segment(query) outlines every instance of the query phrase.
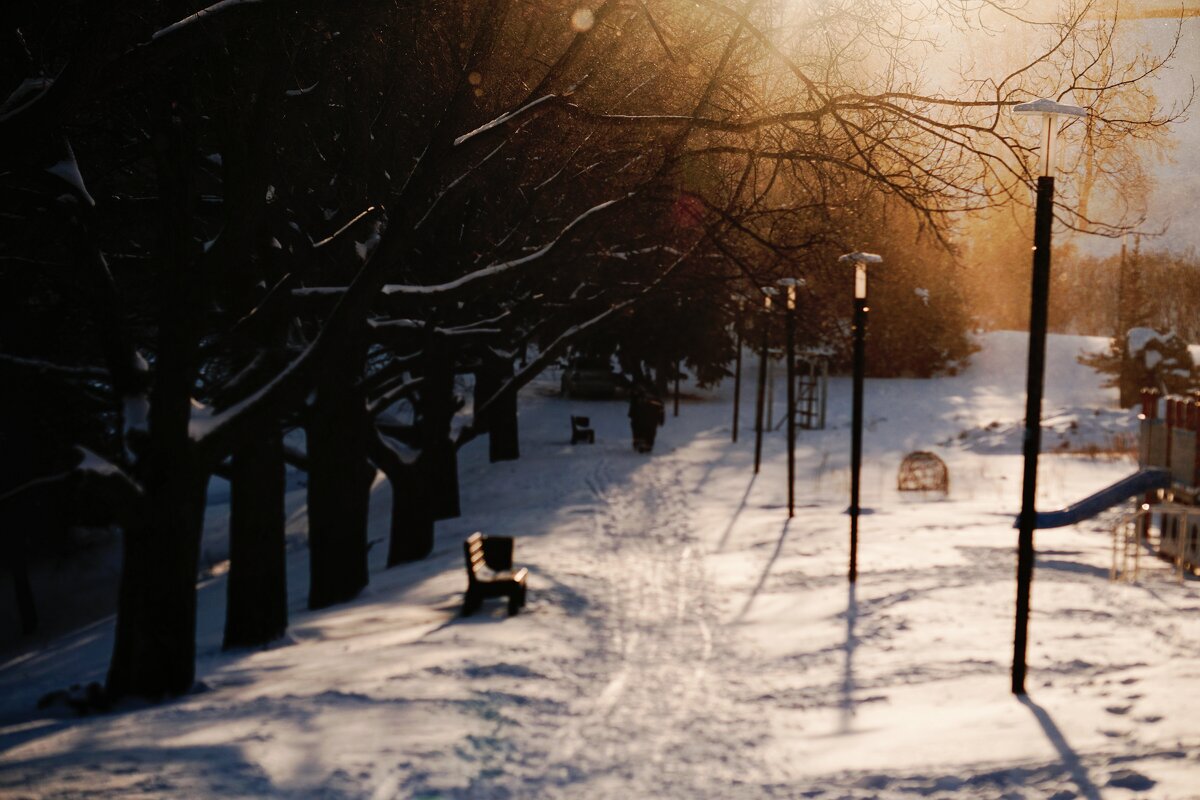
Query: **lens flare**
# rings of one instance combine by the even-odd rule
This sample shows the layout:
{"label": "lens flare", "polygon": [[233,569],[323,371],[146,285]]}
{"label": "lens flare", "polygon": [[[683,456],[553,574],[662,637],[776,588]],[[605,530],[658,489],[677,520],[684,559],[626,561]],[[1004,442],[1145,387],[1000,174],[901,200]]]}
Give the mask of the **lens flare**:
{"label": "lens flare", "polygon": [[574,30],[580,33],[588,32],[593,26],[595,21],[593,12],[587,8],[579,8],[572,14],[571,21],[571,25]]}

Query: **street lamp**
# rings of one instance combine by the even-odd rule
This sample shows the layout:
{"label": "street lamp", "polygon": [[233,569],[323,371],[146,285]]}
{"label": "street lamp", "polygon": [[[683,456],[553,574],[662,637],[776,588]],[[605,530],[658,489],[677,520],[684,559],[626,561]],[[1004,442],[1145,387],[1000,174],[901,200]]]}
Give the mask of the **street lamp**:
{"label": "street lamp", "polygon": [[1044,383],[1045,351],[1051,254],[1056,136],[1060,117],[1086,117],[1086,109],[1043,98],[1014,106],[1014,114],[1032,116],[1040,120],[1042,135],[1035,218],[1029,343],[1027,366],[1027,399],[1025,416],[1024,461],[1021,510],[1018,519],[1019,536],[1018,543],[1017,594],[1012,675],[1012,693],[1025,695],[1026,658],[1030,593],[1034,562],[1033,532],[1036,525],[1035,506],[1037,467],[1040,445],[1040,420]]}
{"label": "street lamp", "polygon": [[766,390],[767,364],[769,340],[770,312],[772,305],[772,298],[778,291],[773,287],[768,286],[762,288],[764,299],[764,310],[762,330],[760,363],[759,367],[755,430],[756,430],[754,474],[758,473],[760,469],[762,446],[764,409]]}
{"label": "street lamp", "polygon": [[865,331],[867,320],[867,264],[882,264],[882,256],[863,252],[855,252],[839,256],[839,263],[853,263],[855,270],[853,336],[852,448],[851,453],[851,497],[849,509],[850,519],[850,553],[848,579],[853,584],[857,577],[857,555],[858,521],[860,509],[860,478],[862,450],[863,380],[865,357]]}
{"label": "street lamp", "polygon": [[738,438],[739,417],[741,393],[742,363],[744,297],[734,293],[731,297],[736,306],[735,329],[736,342],[735,353],[735,379],[732,430],[732,442],[736,443]]}
{"label": "street lamp", "polygon": [[787,431],[788,467],[787,471],[788,489],[788,518],[794,517],[795,495],[794,489],[795,469],[795,361],[795,311],[798,287],[805,285],[804,279],[788,278],[780,278],[776,283],[786,289],[786,315],[785,319],[786,341],[787,419]]}

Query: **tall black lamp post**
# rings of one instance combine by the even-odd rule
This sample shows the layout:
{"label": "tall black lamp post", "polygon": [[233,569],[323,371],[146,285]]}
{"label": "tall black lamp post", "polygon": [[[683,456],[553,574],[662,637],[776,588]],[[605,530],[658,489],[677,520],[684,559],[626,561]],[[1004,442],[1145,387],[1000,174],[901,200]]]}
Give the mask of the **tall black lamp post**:
{"label": "tall black lamp post", "polygon": [[795,417],[796,411],[795,388],[795,312],[798,287],[804,285],[803,279],[783,278],[776,282],[786,290],[786,315],[785,320],[787,400],[786,404],[787,422],[787,447],[788,453],[787,476],[788,518],[794,517],[795,497],[795,446],[796,436]]}
{"label": "tall black lamp post", "polygon": [[732,299],[736,305],[735,330],[736,341],[735,354],[735,378],[732,429],[732,442],[736,443],[738,439],[739,416],[740,408],[742,373],[743,322],[744,310],[744,298],[739,295],[733,295]]}
{"label": "tall black lamp post", "polygon": [[1012,693],[1025,695],[1026,660],[1030,594],[1035,555],[1033,533],[1036,526],[1035,506],[1037,469],[1040,446],[1040,418],[1044,385],[1045,349],[1051,257],[1056,136],[1060,117],[1086,117],[1086,109],[1046,99],[1015,105],[1014,114],[1039,117],[1042,135],[1036,202],[1027,375],[1027,397],[1023,446],[1024,460],[1021,507],[1019,518],[1016,612],[1012,674]]}
{"label": "tall black lamp post", "polygon": [[767,364],[769,343],[770,313],[772,306],[772,296],[777,292],[774,287],[767,286],[762,289],[764,297],[764,314],[762,319],[761,348],[757,392],[755,431],[756,436],[755,446],[754,474],[760,471],[764,422],[764,411],[767,382]]}
{"label": "tall black lamp post", "polygon": [[848,579],[851,584],[857,581],[857,567],[858,521],[860,509],[860,477],[862,454],[863,384],[865,360],[865,332],[868,308],[866,304],[867,290],[867,265],[882,263],[880,255],[862,252],[854,252],[840,257],[838,262],[853,263],[855,270],[854,298],[853,340],[852,440],[851,449],[851,496],[849,509],[850,521],[850,549]]}

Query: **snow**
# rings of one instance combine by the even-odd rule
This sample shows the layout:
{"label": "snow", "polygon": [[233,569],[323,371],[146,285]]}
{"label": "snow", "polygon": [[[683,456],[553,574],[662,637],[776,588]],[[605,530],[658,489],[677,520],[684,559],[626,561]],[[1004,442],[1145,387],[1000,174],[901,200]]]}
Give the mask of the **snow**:
{"label": "snow", "polygon": [[[47,645],[0,658],[0,796],[73,797],[587,798],[1196,798],[1200,761],[1200,581],[1175,582],[1169,566],[1147,557],[1139,584],[1108,582],[1110,538],[1103,519],[1038,535],[1039,559],[1033,587],[1028,700],[1009,694],[1016,533],[1011,528],[1020,493],[1019,435],[981,442],[984,433],[1019,428],[1023,405],[1025,334],[987,334],[971,368],[952,378],[867,380],[865,454],[858,585],[847,585],[849,380],[831,378],[829,429],[798,434],[796,517],[786,519],[784,436],[768,434],[761,473],[752,477],[753,435],[745,407],[738,444],[730,443],[732,384],[713,392],[689,391],[649,457],[631,451],[624,402],[561,400],[548,373],[521,394],[522,459],[488,465],[486,442],[476,441],[461,452],[464,517],[440,523],[435,553],[425,561],[384,571],[384,545],[372,548],[372,583],[357,601],[320,612],[307,612],[303,490],[289,482],[291,627],[285,640],[268,649],[221,653],[224,578],[206,578],[200,586],[198,673],[207,690],[164,704],[75,719],[31,708],[39,695],[70,683],[102,679],[113,632],[108,619]],[[1074,357],[1107,347],[1106,339],[1051,336],[1045,409],[1053,430],[1075,421],[1068,450],[1107,447],[1123,430],[1113,391]],[[517,536],[516,562],[530,568],[530,606],[511,619],[497,601],[469,619],[456,616],[465,582],[460,541],[473,530]],[[1134,471],[1128,458],[1075,453],[1043,456],[1038,507],[1062,507]],[[916,448],[936,451],[952,472],[948,498],[895,492],[898,461]],[[386,540],[388,487],[381,479],[374,488],[371,539]],[[219,536],[227,514],[227,492],[211,491],[206,543]],[[568,416],[589,415],[598,443],[570,447]]]}
{"label": "snow", "polygon": [[0,104],[0,118],[4,118],[19,111],[31,101],[44,94],[53,86],[53,79],[45,77],[32,77],[23,79],[17,86]]}
{"label": "snow", "polygon": [[149,420],[149,401],[147,396],[139,394],[137,395],[129,395],[123,398],[123,430],[126,436],[133,432],[143,432],[148,430]]}
{"label": "snow", "polygon": [[128,481],[129,479],[119,467],[103,457],[84,447],[80,446],[76,448],[81,456],[81,462],[75,466],[74,471],[78,473],[88,472],[100,477],[117,477]]}
{"label": "snow", "polygon": [[1154,329],[1146,327],[1136,327],[1129,330],[1127,337],[1128,350],[1133,353],[1139,352],[1145,350],[1150,343],[1156,341],[1161,343],[1164,338],[1168,338]]}
{"label": "snow", "polygon": [[319,84],[319,80],[306,87],[285,90],[285,95],[289,97],[297,97],[313,92]]}
{"label": "snow", "polygon": [[58,178],[70,186],[72,191],[72,199],[79,200],[90,206],[94,206],[95,202],[87,190],[72,149],[69,144],[65,144],[66,157],[46,168],[46,172]]}

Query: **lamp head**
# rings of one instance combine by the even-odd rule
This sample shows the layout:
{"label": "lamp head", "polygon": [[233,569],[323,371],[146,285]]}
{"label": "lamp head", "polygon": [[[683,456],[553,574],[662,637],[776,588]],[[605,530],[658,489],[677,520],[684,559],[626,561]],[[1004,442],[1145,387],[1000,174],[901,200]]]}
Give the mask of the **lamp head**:
{"label": "lamp head", "polygon": [[785,287],[787,302],[787,307],[790,311],[795,308],[798,288],[807,284],[803,278],[785,277],[777,280],[778,285]]}
{"label": "lamp head", "polygon": [[762,286],[762,292],[764,296],[764,307],[769,311],[772,306],[772,298],[778,294],[778,289],[772,286]]}
{"label": "lamp head", "polygon": [[1059,117],[1071,117],[1080,118],[1088,116],[1086,109],[1076,106],[1062,103],[1046,98],[1042,98],[1032,101],[1018,104],[1013,107],[1013,114],[1041,119],[1041,153],[1039,161],[1039,176],[1053,176],[1056,161],[1054,151]]}
{"label": "lamp head", "polygon": [[855,267],[855,281],[854,298],[861,299],[866,299],[867,273],[867,264],[878,264],[883,262],[882,257],[876,254],[861,252],[855,252],[839,256],[839,263],[853,263]]}
{"label": "lamp head", "polygon": [[840,256],[838,260],[842,263],[849,262],[857,262],[878,264],[883,262],[882,257],[876,254],[861,252],[855,252]]}

